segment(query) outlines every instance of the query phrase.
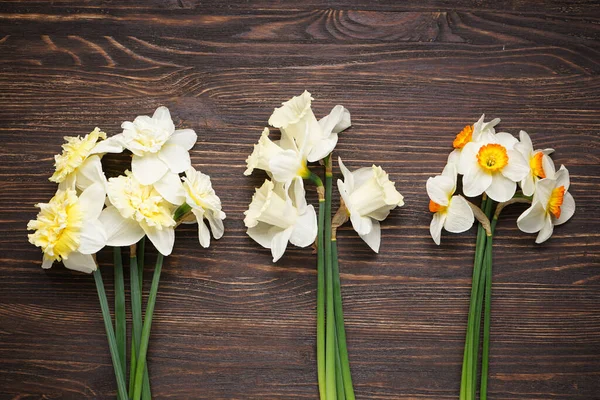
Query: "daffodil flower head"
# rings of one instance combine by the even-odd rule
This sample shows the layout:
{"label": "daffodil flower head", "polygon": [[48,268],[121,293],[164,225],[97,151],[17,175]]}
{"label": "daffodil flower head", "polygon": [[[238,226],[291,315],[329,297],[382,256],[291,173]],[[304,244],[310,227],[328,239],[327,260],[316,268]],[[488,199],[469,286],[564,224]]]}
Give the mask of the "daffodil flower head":
{"label": "daffodil flower head", "polygon": [[183,172],[191,166],[189,151],[198,139],[196,133],[190,129],[175,130],[169,110],[162,106],[157,108],[152,117],[146,116],[137,116],[132,123],[128,121],[122,124],[123,132],[114,136],[122,145],[133,153],[132,164],[132,173],[141,184],[148,185],[158,182],[168,172],[176,174]]}
{"label": "daffodil flower head", "polygon": [[205,248],[209,247],[210,243],[210,235],[209,230],[205,223],[204,219],[208,220],[212,232],[215,239],[220,239],[224,232],[223,220],[227,217],[222,210],[221,203],[219,198],[212,187],[211,181],[209,176],[198,171],[193,168],[189,168],[183,178],[183,186],[185,191],[186,203],[191,207],[191,211],[196,218],[199,230],[199,240],[201,245]]}
{"label": "daffodil flower head", "polygon": [[313,243],[317,234],[317,223],[316,214],[313,206],[306,203],[303,179],[296,178],[289,184],[274,183],[266,179],[262,186],[256,190],[248,209],[245,213],[244,223],[247,228],[247,233],[251,238],[264,247],[270,249],[273,257],[273,262],[279,260],[286,250],[288,241],[299,247],[307,247]]}
{"label": "daffodil flower head", "polygon": [[353,172],[347,169],[339,157],[338,162],[344,178],[337,181],[339,191],[347,209],[353,228],[375,253],[379,251],[381,238],[379,221],[383,221],[389,214],[392,209],[404,205],[403,196],[396,190],[394,182],[390,181],[387,173],[380,167],[374,165],[370,168],[361,168]]}
{"label": "daffodil flower head", "polygon": [[87,187],[78,197],[75,189],[59,189],[51,200],[47,203],[40,203],[35,206],[41,209],[36,219],[29,222],[27,228],[36,232],[28,235],[30,243],[41,248],[43,253],[43,260],[42,267],[46,269],[51,267],[54,261],[62,261],[66,268],[88,273],[93,272],[97,267],[92,255],[105,246],[107,240],[105,231],[98,219],[103,207],[105,198],[104,187],[100,182]]}
{"label": "daffodil flower head", "polygon": [[289,142],[289,148],[285,149],[280,146],[281,140],[277,143],[273,142],[269,137],[270,132],[268,128],[264,128],[258,143],[254,145],[254,149],[250,156],[246,159],[247,167],[243,175],[250,175],[256,169],[260,169],[266,171],[276,181],[282,183],[287,183],[296,177],[308,178],[311,174],[307,166],[307,159],[297,147],[295,141]]}
{"label": "daffodil flower head", "polygon": [[430,226],[430,232],[433,239],[436,244],[440,245],[441,232],[443,228],[452,233],[460,233],[466,231],[471,228],[474,222],[474,215],[472,209],[464,198],[458,195],[454,195],[456,190],[457,174],[456,168],[454,164],[447,164],[441,175],[429,178],[426,184],[427,192],[430,198],[429,209],[433,216]]}
{"label": "daffodil flower head", "polygon": [[55,156],[55,171],[49,180],[59,184],[60,189],[73,188],[77,187],[82,190],[94,183],[105,181],[104,175],[101,171],[100,157],[98,154],[110,152],[117,153],[122,151],[122,147],[112,140],[107,140],[105,133],[96,127],[93,131],[83,137],[64,137],[66,143],[61,146],[63,150],[61,154]]}
{"label": "daffodil flower head", "polygon": [[124,175],[108,179],[107,194],[111,205],[102,211],[100,218],[106,229],[108,238],[107,244],[113,246],[129,246],[140,240],[146,234],[159,252],[166,256],[171,253],[174,242],[174,228],[176,224],[173,218],[175,206],[167,201],[152,185],[142,185],[129,170]]}
{"label": "daffodil flower head", "polygon": [[546,178],[552,178],[556,172],[554,164],[549,155],[555,151],[550,148],[542,150],[534,150],[532,142],[527,132],[521,130],[519,134],[520,138],[519,143],[515,144],[515,149],[528,161],[530,169],[529,173],[519,182],[524,195],[529,196],[533,196],[535,189],[535,185],[538,180]]}
{"label": "daffodil flower head", "polygon": [[300,149],[308,162],[315,162],[321,160],[332,152],[338,140],[338,133],[348,128],[351,124],[350,112],[342,106],[338,105],[333,108],[329,115],[318,121],[313,113],[311,105],[313,99],[309,91],[304,91],[300,96],[296,96],[286,102],[282,103],[281,107],[275,109],[269,120],[269,125],[280,129],[282,133],[281,146],[284,150],[295,146]]}
{"label": "daffodil flower head", "polygon": [[518,151],[513,149],[518,140],[508,133],[500,132],[478,142],[468,142],[462,150],[459,161],[458,172],[464,171],[463,184],[463,191],[466,196],[471,197],[478,196],[485,192],[491,199],[500,202],[505,202],[512,198],[516,190],[516,183],[525,178],[530,169],[528,163]]}
{"label": "daffodil flower head", "polygon": [[553,232],[554,226],[562,224],[569,220],[575,212],[575,202],[572,196],[568,191],[570,184],[569,174],[567,169],[562,166],[555,174],[553,178],[545,178],[537,181],[531,207],[524,211],[517,220],[517,225],[521,231],[528,233],[534,233],[538,232],[536,243],[541,243],[550,238]]}
{"label": "daffodil flower head", "polygon": [[462,150],[468,143],[489,140],[495,133],[495,126],[500,123],[499,117],[488,122],[484,122],[485,114],[482,114],[479,120],[472,125],[466,125],[456,136],[453,142],[454,149],[450,154],[448,158],[448,163],[451,163],[455,164],[459,173],[464,174],[464,172],[459,167],[459,161]]}

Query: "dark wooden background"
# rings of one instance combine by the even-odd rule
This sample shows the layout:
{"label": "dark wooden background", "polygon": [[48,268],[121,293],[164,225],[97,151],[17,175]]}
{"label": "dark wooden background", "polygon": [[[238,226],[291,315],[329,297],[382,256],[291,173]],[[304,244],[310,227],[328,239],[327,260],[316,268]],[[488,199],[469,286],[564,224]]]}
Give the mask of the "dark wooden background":
{"label": "dark wooden background", "polygon": [[[195,226],[179,229],[173,255],[165,262],[148,357],[156,399],[317,399],[315,360],[315,258],[309,249],[289,248],[282,260],[273,266],[269,252],[246,237],[241,215],[264,176],[243,177],[244,161],[276,105],[306,89],[313,93],[315,114],[322,117],[336,104],[344,104],[352,113],[353,127],[341,135],[337,152],[353,168],[379,163],[391,174],[407,203],[382,224],[382,253],[375,256],[347,226],[339,234],[343,288],[350,355],[358,399],[457,399],[474,249],[474,230],[460,235],[444,234],[440,248],[430,240],[425,180],[441,171],[455,134],[485,112],[489,118],[502,117],[501,131],[529,131],[537,148],[554,147],[556,164],[569,166],[578,211],[545,245],[534,245],[534,236],[519,232],[514,221],[524,207],[509,209],[499,224],[495,244],[490,389],[490,399],[600,399],[600,185],[600,4],[595,1],[410,1],[300,2],[153,0],[147,2],[62,0],[50,2],[16,0],[0,3],[0,399],[111,399],[116,390],[93,279],[57,265],[47,273],[40,268],[41,252],[26,241],[26,222],[37,215],[33,203],[48,201],[56,187],[47,180],[65,135],[86,134],[97,125],[110,134],[120,133],[119,124],[166,104],[181,127],[195,128],[200,138],[192,153],[193,165],[210,175],[227,215],[225,236],[206,250],[199,247]],[[106,248],[99,257],[112,299],[111,252]]]}

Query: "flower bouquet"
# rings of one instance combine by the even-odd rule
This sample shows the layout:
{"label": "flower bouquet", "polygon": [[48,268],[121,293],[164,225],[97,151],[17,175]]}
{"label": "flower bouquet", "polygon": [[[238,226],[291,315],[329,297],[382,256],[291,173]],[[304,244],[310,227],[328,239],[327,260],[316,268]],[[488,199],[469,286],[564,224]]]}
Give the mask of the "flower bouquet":
{"label": "flower bouquet", "polygon": [[[565,223],[575,212],[575,201],[568,191],[570,183],[568,170],[562,165],[557,172],[551,157],[554,149],[535,150],[528,134],[521,130],[518,139],[506,132],[496,133],[495,128],[501,119],[495,119],[486,123],[483,115],[475,124],[466,126],[453,141],[453,150],[441,175],[429,178],[425,186],[430,199],[429,210],[434,214],[429,228],[433,239],[439,246],[442,228],[455,234],[469,230],[477,219],[479,223],[476,244],[470,303],[461,377],[460,399],[472,400],[476,398],[479,359],[481,359],[481,380],[479,390],[481,400],[487,398],[489,354],[492,276],[492,244],[496,225],[503,208],[514,203],[527,203],[531,205],[517,218],[517,225],[522,232],[537,233],[536,243],[541,243],[549,239],[555,226]],[[460,195],[455,195],[459,175],[462,175],[462,190],[465,197],[482,197],[481,206],[477,206]],[[480,332],[483,318],[483,334]],[[483,336],[480,350],[480,335]]]}
{"label": "flower bouquet", "polygon": [[[56,260],[61,262],[70,269],[94,275],[116,379],[119,399],[151,399],[151,391],[146,359],[153,315],[164,257],[172,253],[175,237],[175,228],[182,223],[198,223],[200,246],[209,247],[210,235],[206,220],[215,239],[219,239],[224,231],[221,202],[212,188],[210,177],[192,168],[189,152],[196,142],[197,136],[192,129],[176,129],[167,108],[159,107],[152,116],[139,116],[132,121],[122,123],[123,132],[108,138],[98,127],[83,137],[65,137],[62,154],[55,156],[55,171],[50,180],[58,184],[57,192],[49,202],[37,204],[40,211],[36,219],[29,222],[28,229],[35,231],[28,236],[31,243],[41,248],[43,255],[42,268],[50,268]],[[114,328],[102,278],[94,255],[106,246],[113,246],[115,290]],[[127,336],[124,275],[121,251],[122,246],[130,246],[130,294],[132,325],[129,365],[129,382],[127,385]],[[146,236],[159,252],[147,301],[145,314],[141,315],[145,241]],[[122,153],[125,149],[131,153],[131,166],[121,175],[107,179],[102,167],[101,159],[105,153]]]}
{"label": "flower bouquet", "polygon": [[[348,220],[360,236],[375,253],[379,251],[381,237],[380,224],[396,206],[403,206],[403,198],[382,168],[374,166],[350,172],[338,157],[338,163],[344,179],[336,181],[341,197],[339,209],[332,218],[333,177],[332,154],[338,140],[338,134],[351,126],[350,112],[342,106],[336,105],[327,116],[317,120],[311,108],[312,96],[306,91],[275,109],[268,123],[282,132],[279,140],[271,141],[269,128],[265,128],[251,155],[247,159],[246,175],[250,175],[256,168],[265,171],[269,177],[255,192],[244,219],[248,235],[263,247],[270,249],[274,263],[281,258],[289,242],[299,247],[307,247],[314,244],[317,249],[317,370],[319,391],[321,400],[355,399],[350,369],[343,315],[337,248],[336,229]],[[318,218],[312,205],[306,204],[304,180],[311,181],[316,187],[319,201]],[[324,164],[324,181],[308,167],[308,162]]]}

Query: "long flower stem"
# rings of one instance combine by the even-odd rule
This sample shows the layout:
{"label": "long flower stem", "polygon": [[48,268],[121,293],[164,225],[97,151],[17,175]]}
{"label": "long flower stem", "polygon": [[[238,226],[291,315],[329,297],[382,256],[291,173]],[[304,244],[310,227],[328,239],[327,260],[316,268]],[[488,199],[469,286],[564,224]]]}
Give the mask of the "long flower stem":
{"label": "long flower stem", "polygon": [[331,208],[332,186],[332,171],[331,156],[324,158],[325,164],[325,215],[324,234],[326,285],[326,396],[327,400],[337,400],[335,361],[337,350],[335,340],[336,340],[335,319],[333,288],[332,251],[331,244]]}
{"label": "long flower stem", "polygon": [[339,272],[339,266],[337,242],[337,239],[332,239],[332,256],[333,274],[334,278],[333,282],[334,296],[334,307],[336,322],[337,339],[339,352],[339,356],[341,361],[340,366],[341,366],[345,396],[346,400],[354,400],[355,397],[351,375],[346,339],[341,290],[341,284]]}
{"label": "long flower stem", "polygon": [[[121,247],[114,247],[113,252],[115,291],[115,333],[121,368],[125,374],[126,368],[126,343],[127,339],[126,326],[125,294],[123,266],[121,251]],[[119,400],[126,400],[127,398],[118,397]]]}
{"label": "long flower stem", "polygon": [[[475,396],[473,392],[473,381],[477,379],[473,374],[474,370],[473,353],[477,358],[477,352],[473,347],[473,340],[476,318],[478,293],[481,270],[481,266],[483,261],[484,249],[486,238],[485,230],[480,223],[478,229],[474,262],[472,284],[466,336],[463,359],[460,394],[460,400],[474,400]],[[486,210],[488,206],[492,201],[485,198],[482,201],[482,209]]]}
{"label": "long flower stem", "polygon": [[159,253],[157,257],[153,278],[147,304],[142,331],[136,368],[133,400],[140,400],[141,396],[144,373],[146,365],[146,358],[153,315],[163,262],[163,255]]}
{"label": "long flower stem", "polygon": [[325,209],[325,199],[319,199],[318,229],[317,244],[317,363],[318,381],[320,400],[326,400],[326,395],[325,380],[326,376],[325,369],[325,275],[324,266],[325,258],[323,241]]}
{"label": "long flower stem", "polygon": [[137,363],[137,355],[139,351],[139,347],[141,338],[142,323],[141,298],[141,294],[139,282],[139,277],[138,260],[135,251],[135,246],[131,246],[130,265],[131,302],[132,316],[132,323],[133,327],[132,331],[131,350],[131,362],[129,386],[129,392],[130,398],[133,394],[135,381],[135,374]]}
{"label": "long flower stem", "polygon": [[480,400],[487,400],[487,385],[488,379],[489,357],[490,328],[491,324],[491,302],[492,280],[492,253],[493,235],[498,219],[498,213],[497,211],[491,223],[491,228],[492,236],[488,238],[486,246],[486,253],[485,257],[486,271],[485,298],[484,325],[482,359],[480,391]]}
{"label": "long flower stem", "polygon": [[338,333],[336,328],[336,338],[335,342],[336,354],[336,384],[337,394],[338,400],[346,400],[345,392],[345,388],[342,373],[342,365],[341,367],[342,362],[340,357],[339,346],[339,338]]}
{"label": "long flower stem", "polygon": [[[138,268],[139,286],[140,320],[139,324],[142,325],[141,312],[142,303],[143,281],[144,264],[145,254],[145,249],[146,235],[140,239],[137,245],[137,256]],[[142,400],[151,400],[151,390],[149,378],[148,368],[147,363],[144,370],[143,384],[142,391]],[[139,340],[134,354],[132,350],[132,361],[136,356],[139,349]],[[133,365],[133,361],[131,364]]]}
{"label": "long flower stem", "polygon": [[128,399],[124,373],[121,364],[115,334],[113,327],[107,299],[101,274],[99,268],[93,273],[97,290],[103,318],[108,341],[109,347],[117,384],[118,396],[122,399]]}

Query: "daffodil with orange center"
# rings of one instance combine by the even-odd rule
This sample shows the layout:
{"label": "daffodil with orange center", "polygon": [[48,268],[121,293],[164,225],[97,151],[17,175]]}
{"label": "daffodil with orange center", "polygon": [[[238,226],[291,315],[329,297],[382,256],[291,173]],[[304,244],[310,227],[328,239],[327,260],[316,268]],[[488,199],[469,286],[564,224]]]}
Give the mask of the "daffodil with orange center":
{"label": "daffodil with orange center", "polygon": [[535,243],[541,243],[547,240],[552,235],[554,226],[562,224],[571,218],[575,210],[575,202],[572,196],[568,191],[570,184],[569,174],[567,169],[562,165],[553,178],[545,178],[536,182],[536,186],[531,207],[526,210],[517,220],[517,224],[520,230],[527,233],[538,233]]}
{"label": "daffodil with orange center", "polygon": [[491,136],[495,134],[495,130],[494,128],[501,120],[497,118],[489,122],[484,122],[485,114],[483,114],[478,121],[471,125],[466,125],[456,136],[453,142],[453,147],[454,149],[450,154],[448,158],[448,163],[455,164],[459,173],[464,174],[464,171],[460,170],[459,165],[460,156],[462,152],[462,150],[468,143],[489,140]]}
{"label": "daffodil with orange center", "polygon": [[513,148],[518,140],[509,134],[503,132],[489,136],[486,141],[472,142],[465,145],[461,153],[458,170],[464,172],[463,183],[463,189],[465,196],[474,197],[485,193],[492,199],[499,202],[505,202],[512,198],[516,190],[517,182],[521,181],[530,171],[529,164],[521,154]]}

